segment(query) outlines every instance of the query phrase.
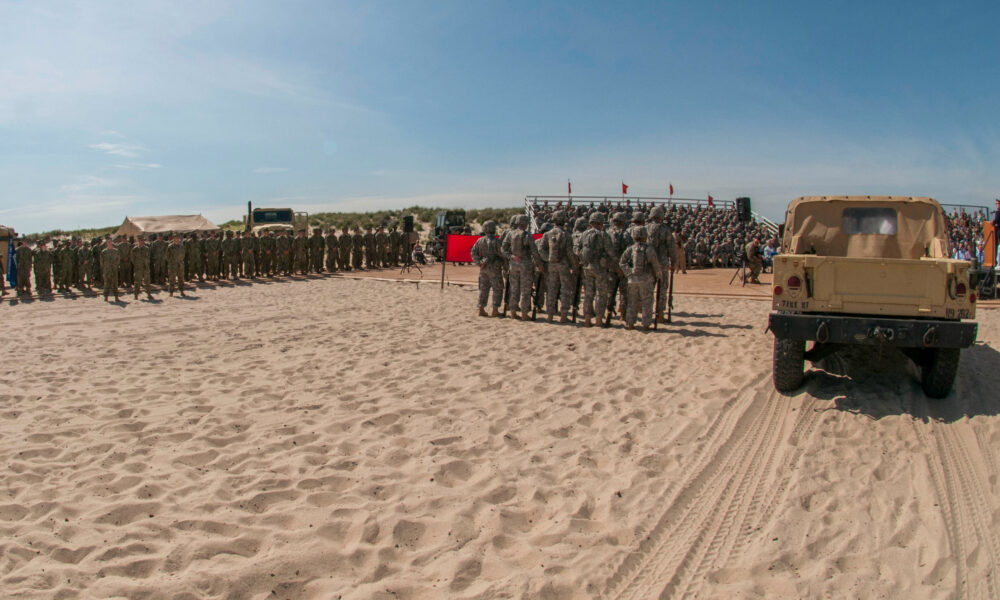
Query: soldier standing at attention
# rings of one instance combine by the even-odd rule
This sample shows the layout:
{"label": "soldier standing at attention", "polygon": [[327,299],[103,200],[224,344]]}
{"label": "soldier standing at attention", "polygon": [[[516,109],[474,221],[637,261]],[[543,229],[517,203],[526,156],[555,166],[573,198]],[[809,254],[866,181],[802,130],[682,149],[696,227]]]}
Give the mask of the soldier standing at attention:
{"label": "soldier standing at attention", "polygon": [[35,289],[39,296],[52,294],[52,285],[50,273],[55,257],[54,253],[48,249],[46,241],[42,240],[34,251],[32,261],[35,280]]}
{"label": "soldier standing at attention", "polygon": [[573,252],[571,235],[564,227],[566,219],[565,213],[560,210],[554,212],[552,216],[553,227],[543,235],[539,249],[541,256],[547,263],[547,280],[546,303],[548,321],[552,323],[557,307],[557,301],[561,298],[560,323],[569,322],[568,314],[573,300],[574,286],[574,280],[573,275],[577,268],[576,258]]}
{"label": "soldier standing at attention", "polygon": [[230,275],[233,279],[240,279],[240,272],[242,265],[242,244],[240,239],[235,237],[233,231],[227,231],[226,235],[225,248],[226,256],[228,260],[228,268]]}
{"label": "soldier standing at attention", "polygon": [[[673,233],[672,229],[664,222],[665,210],[661,205],[652,209],[650,213],[650,222],[647,226],[648,236],[648,243],[655,251],[662,271],[660,280],[666,282],[672,265],[676,264],[676,251]],[[663,314],[666,307],[667,293],[661,293],[655,307],[656,317],[659,323],[667,323]]]}
{"label": "soldier standing at attention", "polygon": [[510,284],[509,301],[511,317],[515,319],[527,320],[531,307],[535,273],[535,265],[542,269],[543,262],[532,237],[527,231],[528,221],[527,215],[518,215],[513,220],[512,227],[504,234],[501,250],[509,265]]}
{"label": "soldier standing at attention", "polygon": [[131,253],[133,282],[133,289],[135,300],[139,299],[140,288],[144,288],[148,299],[152,300],[150,283],[151,275],[151,248],[145,242],[145,238],[141,235],[137,241],[137,245],[133,248]]}
{"label": "soldier standing at attention", "polygon": [[103,279],[101,269],[101,255],[104,245],[103,239],[99,237],[92,240],[91,252],[92,258],[92,272],[93,276],[91,280],[96,285],[102,285]]}
{"label": "soldier standing at attention", "polygon": [[32,249],[27,246],[26,242],[22,238],[15,252],[15,258],[17,269],[17,280],[16,291],[17,295],[30,295],[31,274],[33,258]]}
{"label": "soldier standing at attention", "polygon": [[77,239],[75,243],[74,252],[78,266],[77,271],[77,279],[76,284],[79,289],[83,290],[89,287],[87,282],[91,272],[91,253],[89,248],[84,244],[82,240]]}
{"label": "soldier standing at attention", "polygon": [[206,275],[209,280],[216,280],[218,277],[220,252],[219,243],[217,236],[217,232],[211,232],[203,242],[205,258],[205,267]]}
{"label": "soldier standing at attention", "polygon": [[396,226],[392,226],[388,234],[388,260],[390,266],[399,266],[398,260],[400,253],[401,234],[397,230]]}
{"label": "soldier standing at attention", "polygon": [[253,232],[242,232],[240,240],[241,244],[241,250],[243,271],[244,277],[256,278],[256,259],[254,251],[255,239]]}
{"label": "soldier standing at attention", "polygon": [[662,283],[662,270],[657,259],[655,251],[646,244],[648,233],[646,227],[636,227],[631,230],[635,241],[625,252],[622,256],[619,263],[628,280],[628,302],[626,310],[626,329],[633,330],[637,316],[637,312],[641,309],[643,322],[642,329],[649,330],[653,320],[653,282],[654,278]]}
{"label": "soldier standing at attention", "polygon": [[503,257],[499,241],[495,238],[496,228],[496,222],[491,220],[483,224],[483,236],[475,242],[471,250],[472,262],[480,268],[478,284],[479,288],[478,309],[478,316],[487,317],[485,308],[492,288],[493,296],[492,317],[499,317],[499,310],[503,297],[503,277],[502,273]]}
{"label": "soldier standing at attention", "polygon": [[324,254],[326,243],[323,237],[321,228],[313,228],[313,235],[310,240],[309,249],[310,268],[312,272],[319,273],[323,271]]}
{"label": "soldier standing at attention", "polygon": [[119,251],[114,245],[111,239],[107,239],[106,245],[101,254],[101,261],[103,281],[103,292],[104,300],[108,301],[109,295],[113,294],[115,298],[115,302],[119,302],[119,295],[118,291],[119,283],[118,278],[120,270],[120,264],[121,260]]}
{"label": "soldier standing at attention", "polygon": [[366,232],[363,237],[364,242],[365,260],[365,265],[366,269],[378,268],[378,265],[376,255],[376,241],[372,226],[368,225],[366,228]]}
{"label": "soldier standing at attention", "polygon": [[603,326],[602,316],[607,312],[610,293],[610,281],[609,268],[614,258],[612,241],[610,235],[604,231],[605,217],[602,212],[594,212],[589,219],[589,227],[580,238],[584,295],[583,302],[583,312],[586,327],[592,327],[595,314]]}
{"label": "soldier standing at attention", "polygon": [[276,240],[276,249],[277,271],[286,276],[291,274],[291,240],[289,237],[289,230],[283,228]]}
{"label": "soldier standing at attention", "polygon": [[762,263],[760,249],[760,243],[759,238],[755,237],[745,246],[746,260],[747,265],[750,270],[749,282],[755,284],[760,284],[759,278],[762,268]]}
{"label": "soldier standing at attention", "polygon": [[305,230],[298,230],[292,241],[293,254],[294,258],[294,270],[299,272],[302,275],[306,275],[308,271],[308,241],[305,235]]}
{"label": "soldier standing at attention", "polygon": [[351,271],[351,258],[352,238],[346,225],[342,229],[341,234],[338,240],[338,265],[341,271]]}
{"label": "soldier standing at attention", "polygon": [[617,212],[612,215],[612,226],[609,234],[612,241],[612,257],[609,266],[609,284],[611,289],[617,289],[618,298],[609,298],[609,305],[613,307],[613,302],[618,301],[618,317],[624,321],[627,291],[627,281],[619,265],[620,259],[628,245],[626,228],[627,218],[623,212]]}
{"label": "soldier standing at attention", "polygon": [[332,273],[336,271],[339,248],[338,241],[336,235],[336,229],[332,227],[328,230],[328,233],[324,240],[325,244],[325,267],[328,273]]}
{"label": "soldier standing at attention", "polygon": [[352,263],[355,270],[362,270],[362,260],[365,243],[365,238],[361,231],[360,227],[354,227],[354,233],[352,236]]}
{"label": "soldier standing at attention", "polygon": [[169,291],[169,295],[173,296],[175,285],[179,290],[180,296],[184,297],[184,267],[185,251],[179,234],[175,234],[173,240],[167,247],[167,283]]}
{"label": "soldier standing at attention", "polygon": [[261,232],[261,237],[259,242],[260,248],[260,262],[259,266],[262,276],[267,276],[269,277],[274,275],[274,260],[276,247],[274,238],[269,230],[265,230]]}
{"label": "soldier standing at attention", "polygon": [[384,227],[380,226],[375,234],[376,252],[376,263],[379,268],[386,268],[388,265],[388,235],[384,232]]}

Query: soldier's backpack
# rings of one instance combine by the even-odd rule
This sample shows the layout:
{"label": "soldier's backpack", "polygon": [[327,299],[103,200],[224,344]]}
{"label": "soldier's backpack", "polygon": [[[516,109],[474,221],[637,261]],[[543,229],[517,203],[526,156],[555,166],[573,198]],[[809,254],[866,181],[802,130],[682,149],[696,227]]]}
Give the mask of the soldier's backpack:
{"label": "soldier's backpack", "polygon": [[600,234],[595,230],[591,230],[584,234],[581,240],[581,254],[583,263],[587,265],[595,263],[601,258],[598,254],[600,249]]}
{"label": "soldier's backpack", "polygon": [[548,232],[549,237],[548,252],[548,261],[552,263],[559,263],[562,259],[565,232],[561,228],[557,227]]}
{"label": "soldier's backpack", "polygon": [[637,243],[633,249],[633,269],[632,273],[635,275],[640,275],[645,273],[647,269],[647,265],[648,261],[646,253],[648,248],[647,244]]}
{"label": "soldier's backpack", "polygon": [[516,258],[522,258],[524,253],[524,236],[525,232],[521,229],[515,228],[508,233],[510,242],[511,252]]}

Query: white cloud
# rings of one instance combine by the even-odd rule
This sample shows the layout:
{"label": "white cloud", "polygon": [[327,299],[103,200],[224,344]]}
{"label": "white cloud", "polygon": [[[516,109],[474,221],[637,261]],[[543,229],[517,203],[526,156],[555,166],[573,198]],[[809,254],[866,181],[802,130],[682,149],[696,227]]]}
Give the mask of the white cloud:
{"label": "white cloud", "polygon": [[285,167],[258,167],[253,170],[254,173],[259,174],[267,174],[285,172],[289,171],[289,169]]}
{"label": "white cloud", "polygon": [[126,143],[117,143],[103,142],[89,145],[90,148],[102,151],[112,155],[126,157],[136,157],[147,149],[139,145]]}
{"label": "white cloud", "polygon": [[60,186],[60,192],[67,194],[76,194],[87,190],[103,188],[114,187],[118,185],[117,181],[95,176],[89,175],[81,178],[76,182]]}

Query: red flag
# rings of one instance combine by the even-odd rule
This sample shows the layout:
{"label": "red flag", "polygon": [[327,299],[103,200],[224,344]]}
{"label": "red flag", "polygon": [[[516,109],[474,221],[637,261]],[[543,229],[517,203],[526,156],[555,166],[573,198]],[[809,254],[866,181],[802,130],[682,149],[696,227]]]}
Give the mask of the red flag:
{"label": "red flag", "polygon": [[571,195],[572,193],[571,181],[569,179],[568,181],[568,194]]}
{"label": "red flag", "polygon": [[710,207],[714,207],[714,200],[712,196],[710,194],[708,197],[708,206]]}
{"label": "red flag", "polygon": [[669,184],[669,194],[671,197],[674,193],[674,190],[672,184],[673,183]]}
{"label": "red flag", "polygon": [[628,185],[623,182],[622,183],[622,193],[623,195],[627,194],[628,190]]}

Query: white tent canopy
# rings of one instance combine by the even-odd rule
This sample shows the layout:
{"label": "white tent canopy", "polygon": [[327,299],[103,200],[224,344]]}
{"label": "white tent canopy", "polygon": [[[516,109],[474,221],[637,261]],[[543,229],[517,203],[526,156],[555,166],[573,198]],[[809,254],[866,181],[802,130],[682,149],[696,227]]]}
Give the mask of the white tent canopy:
{"label": "white tent canopy", "polygon": [[127,217],[117,231],[115,235],[140,235],[154,233],[204,231],[216,231],[219,227],[200,215],[178,215],[156,216]]}

